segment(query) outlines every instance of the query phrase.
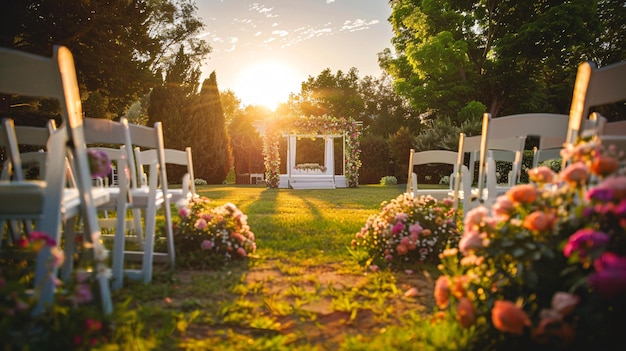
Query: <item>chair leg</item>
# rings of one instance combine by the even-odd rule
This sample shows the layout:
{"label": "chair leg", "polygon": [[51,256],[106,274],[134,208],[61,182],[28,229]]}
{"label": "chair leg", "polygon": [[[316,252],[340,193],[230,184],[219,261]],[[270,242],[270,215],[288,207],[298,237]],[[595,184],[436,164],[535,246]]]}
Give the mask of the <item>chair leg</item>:
{"label": "chair leg", "polygon": [[150,206],[145,212],[145,238],[143,252],[142,268],[143,282],[147,283],[151,282],[152,277],[154,245],[155,241],[156,215],[156,206]]}
{"label": "chair leg", "polygon": [[113,248],[112,269],[112,275],[113,279],[112,288],[116,290],[122,288],[124,276],[124,257],[126,234],[125,230],[126,218],[126,207],[122,205],[122,208],[118,208]]}

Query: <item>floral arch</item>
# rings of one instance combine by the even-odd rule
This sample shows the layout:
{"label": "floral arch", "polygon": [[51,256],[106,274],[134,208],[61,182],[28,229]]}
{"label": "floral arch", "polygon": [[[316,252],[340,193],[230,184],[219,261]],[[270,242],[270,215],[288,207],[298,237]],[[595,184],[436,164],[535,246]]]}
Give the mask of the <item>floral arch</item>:
{"label": "floral arch", "polygon": [[359,178],[358,174],[361,166],[360,151],[361,123],[349,118],[338,118],[324,115],[320,116],[283,118],[267,121],[260,129],[264,140],[263,145],[263,153],[265,165],[266,180],[268,188],[278,188],[280,180],[280,159],[279,146],[281,138],[290,135],[296,135],[300,138],[321,136],[340,135],[344,137],[344,173],[348,187],[353,188],[358,186]]}

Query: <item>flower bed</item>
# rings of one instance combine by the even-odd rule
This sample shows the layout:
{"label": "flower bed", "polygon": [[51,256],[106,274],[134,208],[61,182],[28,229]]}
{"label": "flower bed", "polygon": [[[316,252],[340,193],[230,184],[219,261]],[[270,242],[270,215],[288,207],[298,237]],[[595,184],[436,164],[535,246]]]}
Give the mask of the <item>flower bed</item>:
{"label": "flower bed", "polygon": [[442,254],[440,268],[443,274],[436,282],[435,297],[440,312],[456,319],[472,336],[473,349],[495,349],[572,350],[609,349],[621,342],[621,333],[626,321],[626,176],[617,172],[618,163],[613,154],[603,151],[600,146],[592,143],[582,143],[578,146],[564,149],[562,155],[570,164],[557,175],[545,166],[528,171],[533,183],[515,186],[498,199],[490,211],[482,206],[469,211],[465,218],[463,235],[458,246],[452,246]]}
{"label": "flower bed", "polygon": [[191,201],[178,209],[180,219],[174,228],[174,238],[177,261],[177,266],[196,269],[203,269],[220,267],[228,261],[245,258],[256,251],[255,237],[247,223],[247,216],[232,203],[228,203],[222,206],[212,207],[209,199],[203,197]]}
{"label": "flower bed", "polygon": [[375,270],[381,267],[388,267],[397,268],[408,263],[425,262],[433,262],[447,245],[454,245],[458,239],[457,226],[455,222],[456,213],[449,198],[439,202],[431,196],[423,196],[415,197],[411,194],[405,193],[390,201],[382,204],[380,213],[369,217],[365,225],[352,241],[351,248],[354,255],[358,257],[361,263]]}

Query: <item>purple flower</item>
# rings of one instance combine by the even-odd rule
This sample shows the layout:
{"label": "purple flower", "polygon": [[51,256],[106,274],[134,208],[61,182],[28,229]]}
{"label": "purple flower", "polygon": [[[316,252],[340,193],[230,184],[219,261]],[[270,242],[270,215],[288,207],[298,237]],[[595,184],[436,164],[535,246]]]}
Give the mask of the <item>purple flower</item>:
{"label": "purple flower", "polygon": [[566,257],[570,257],[574,251],[578,251],[579,257],[583,258],[588,255],[588,250],[605,246],[609,242],[610,238],[608,235],[602,232],[593,230],[592,228],[583,228],[571,235],[568,242],[563,249],[563,252]]}
{"label": "purple flower", "polygon": [[99,150],[89,149],[88,154],[90,172],[93,177],[102,178],[106,177],[111,171],[111,163],[109,158],[107,154],[103,151]]}
{"label": "purple flower", "polygon": [[604,252],[599,258],[594,261],[594,267],[596,271],[588,277],[588,281],[592,288],[601,295],[609,299],[611,299],[617,295],[626,292],[626,257],[621,257],[611,252]]}

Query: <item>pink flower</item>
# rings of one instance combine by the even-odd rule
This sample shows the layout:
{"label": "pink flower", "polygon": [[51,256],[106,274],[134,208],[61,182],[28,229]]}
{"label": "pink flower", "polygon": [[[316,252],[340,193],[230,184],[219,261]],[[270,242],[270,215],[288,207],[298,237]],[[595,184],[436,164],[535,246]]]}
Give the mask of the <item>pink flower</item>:
{"label": "pink flower", "polygon": [[586,195],[587,199],[594,199],[605,202],[614,200],[619,201],[626,198],[626,176],[619,175],[621,176],[614,176],[606,178],[600,183],[589,191]]}
{"label": "pink flower", "polygon": [[404,228],[404,224],[401,222],[397,222],[392,228],[392,234],[396,235],[401,232]]}
{"label": "pink flower", "polygon": [[584,228],[579,230],[570,236],[569,240],[563,249],[563,252],[566,257],[570,257],[574,251],[578,251],[579,257],[584,258],[588,256],[588,250],[604,247],[609,242],[610,238],[608,235],[602,232],[593,230],[592,228]]}
{"label": "pink flower", "polygon": [[590,173],[588,168],[584,162],[580,161],[579,162],[573,163],[568,166],[563,170],[562,170],[559,177],[568,183],[576,185],[581,184],[586,182],[588,178]]}
{"label": "pink flower", "polygon": [[405,213],[400,213],[396,214],[396,217],[395,217],[397,221],[406,221],[408,219],[408,215]]}
{"label": "pink flower", "polygon": [[492,212],[494,216],[500,218],[498,219],[504,220],[508,219],[515,210],[514,203],[506,196],[499,196],[496,200],[492,207]]}
{"label": "pink flower", "polygon": [[247,257],[247,254],[244,248],[243,247],[239,247],[237,250],[237,252],[240,256],[245,257]]}
{"label": "pink flower", "polygon": [[201,244],[201,249],[207,251],[207,250],[211,250],[213,246],[212,242],[208,240],[204,240]]}
{"label": "pink flower", "polygon": [[415,234],[416,238],[423,230],[422,226],[418,223],[415,223],[409,226],[409,231],[411,234],[411,235]]}
{"label": "pink flower", "polygon": [[626,293],[626,257],[621,257],[611,252],[605,252],[597,259],[594,262],[595,273],[591,274],[588,278],[589,283],[593,289],[606,298],[611,299],[620,294]]}
{"label": "pink flower", "polygon": [[463,255],[467,255],[471,253],[484,247],[482,234],[474,231],[472,232],[465,232],[461,238],[459,242],[459,249]]}
{"label": "pink flower", "polygon": [[187,218],[191,213],[191,209],[187,207],[181,207],[178,211],[180,217]]}
{"label": "pink flower", "polygon": [[76,287],[75,294],[73,300],[74,298],[74,303],[78,305],[87,303],[91,302],[93,298],[90,287],[88,284],[80,283],[76,285]]}
{"label": "pink flower", "polygon": [[376,265],[370,265],[369,267],[370,271],[375,272],[379,270],[379,267]]}
{"label": "pink flower", "polygon": [[87,150],[90,172],[93,177],[102,178],[107,177],[110,172],[111,174],[111,163],[107,153],[103,151],[99,150],[91,149]]}
{"label": "pink flower", "polygon": [[546,184],[553,183],[557,178],[557,174],[548,167],[544,166],[540,166],[532,169],[528,171],[529,179],[533,182],[540,184]]}
{"label": "pink flower", "polygon": [[513,302],[504,300],[499,300],[495,302],[491,312],[492,318],[492,322],[495,328],[503,332],[507,332],[516,335],[522,335],[524,328],[531,326],[530,320],[526,313],[520,308],[516,306]]}
{"label": "pink flower", "polygon": [[569,315],[574,309],[581,299],[577,296],[569,293],[563,292],[556,292],[553,297],[551,302],[552,306],[552,309],[556,311],[563,316]]}
{"label": "pink flower", "polygon": [[41,240],[49,247],[53,247],[57,246],[56,240],[54,239],[49,235],[45,233],[37,231],[34,231],[29,234],[29,238],[31,242],[34,241]]}
{"label": "pink flower", "polygon": [[195,228],[199,230],[204,230],[207,226],[207,221],[201,218],[197,220],[196,221],[194,225],[194,229]]}

